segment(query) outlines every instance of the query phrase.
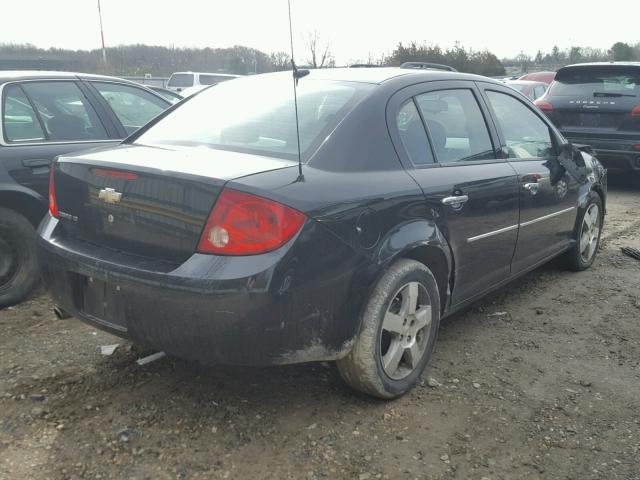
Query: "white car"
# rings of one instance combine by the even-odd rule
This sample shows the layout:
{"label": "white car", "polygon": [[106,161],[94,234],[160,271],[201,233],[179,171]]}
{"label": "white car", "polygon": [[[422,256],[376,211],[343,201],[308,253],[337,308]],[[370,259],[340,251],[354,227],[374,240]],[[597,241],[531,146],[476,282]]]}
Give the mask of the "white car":
{"label": "white car", "polygon": [[214,85],[218,83],[240,77],[239,75],[216,73],[190,72],[176,72],[171,75],[167,84],[167,88],[173,91],[178,92],[185,98],[196,93],[210,85]]}

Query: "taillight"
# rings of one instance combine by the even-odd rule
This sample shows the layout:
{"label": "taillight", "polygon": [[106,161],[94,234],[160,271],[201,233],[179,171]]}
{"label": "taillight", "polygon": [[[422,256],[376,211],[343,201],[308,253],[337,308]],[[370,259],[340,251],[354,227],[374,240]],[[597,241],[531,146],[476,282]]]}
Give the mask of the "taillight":
{"label": "taillight", "polygon": [[59,217],[59,213],[56,196],[55,188],[54,175],[55,166],[53,163],[50,170],[49,193],[49,211],[52,216],[57,218]]}
{"label": "taillight", "polygon": [[292,238],[302,227],[305,221],[305,215],[291,208],[276,202],[250,194],[230,189],[224,189],[217,200],[204,228],[198,246],[198,252],[225,255],[250,255],[264,253],[279,248]]}
{"label": "taillight", "polygon": [[640,119],[640,104],[632,109],[631,114],[632,118],[636,119]]}
{"label": "taillight", "polygon": [[548,102],[540,100],[535,100],[534,103],[541,111],[547,115],[551,114],[553,112],[554,108],[552,104]]}

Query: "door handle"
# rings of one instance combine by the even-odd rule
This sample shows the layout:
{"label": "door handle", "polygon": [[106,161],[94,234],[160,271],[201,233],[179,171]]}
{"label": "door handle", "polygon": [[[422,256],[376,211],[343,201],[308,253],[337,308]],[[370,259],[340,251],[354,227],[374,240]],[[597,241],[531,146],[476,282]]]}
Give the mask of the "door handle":
{"label": "door handle", "polygon": [[442,202],[443,205],[447,205],[455,207],[460,207],[469,200],[467,195],[455,195],[457,196],[452,196],[443,198],[441,202]]}
{"label": "door handle", "polygon": [[522,187],[529,191],[532,195],[536,195],[538,192],[540,185],[539,183],[525,183]]}
{"label": "door handle", "polygon": [[50,161],[46,159],[26,159],[22,161],[23,166],[30,168],[50,167]]}

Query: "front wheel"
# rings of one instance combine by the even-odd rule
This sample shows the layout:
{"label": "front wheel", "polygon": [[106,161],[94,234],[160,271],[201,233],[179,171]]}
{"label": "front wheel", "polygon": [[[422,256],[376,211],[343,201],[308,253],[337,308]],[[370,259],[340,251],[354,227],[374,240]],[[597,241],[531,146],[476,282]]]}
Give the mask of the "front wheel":
{"label": "front wheel", "polygon": [[403,259],[393,264],[379,281],[370,296],[363,314],[361,330],[350,353],[344,358],[337,361],[338,370],[345,382],[358,391],[384,399],[399,397],[413,388],[419,380],[428,363],[434,349],[440,318],[440,306],[437,282],[430,270],[421,263],[413,260]]}
{"label": "front wheel", "polygon": [[586,206],[578,220],[576,227],[576,242],[572,249],[567,252],[567,260],[569,268],[574,271],[581,271],[590,267],[594,261],[599,244],[602,230],[604,215],[604,210],[601,198],[597,193],[592,191],[589,195]]}

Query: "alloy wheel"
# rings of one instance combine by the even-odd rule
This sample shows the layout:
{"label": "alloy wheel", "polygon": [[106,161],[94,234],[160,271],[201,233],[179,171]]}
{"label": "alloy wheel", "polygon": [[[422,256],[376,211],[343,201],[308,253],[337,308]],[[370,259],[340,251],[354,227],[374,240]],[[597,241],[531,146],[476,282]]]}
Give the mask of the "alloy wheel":
{"label": "alloy wheel", "polygon": [[385,374],[392,379],[399,380],[407,377],[419,364],[425,353],[431,335],[432,313],[429,295],[424,286],[418,282],[410,282],[399,289],[391,302],[383,320],[380,338],[381,364]]}
{"label": "alloy wheel", "polygon": [[582,226],[580,238],[580,253],[582,260],[586,263],[590,262],[595,254],[600,233],[600,218],[598,205],[594,203],[588,207],[585,213]]}

